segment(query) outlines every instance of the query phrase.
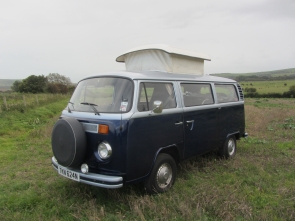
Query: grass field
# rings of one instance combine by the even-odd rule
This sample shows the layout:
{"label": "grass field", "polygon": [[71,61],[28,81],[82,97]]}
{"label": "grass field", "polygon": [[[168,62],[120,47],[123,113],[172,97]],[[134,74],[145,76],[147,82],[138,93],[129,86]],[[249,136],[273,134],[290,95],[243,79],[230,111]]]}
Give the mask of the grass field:
{"label": "grass field", "polygon": [[16,111],[2,112],[0,124],[0,214],[1,220],[151,220],[295,220],[295,99],[246,99],[246,122],[249,138],[238,141],[238,151],[235,159],[229,160],[219,159],[214,152],[182,163],[179,167],[177,180],[171,191],[160,195],[146,195],[142,185],[128,186],[115,190],[110,190],[92,187],[60,177],[51,165],[51,158],[52,154],[50,140],[51,130],[61,111],[69,100],[65,98],[59,101],[33,108],[29,108],[22,112]]}
{"label": "grass field", "polygon": [[[239,83],[242,87],[244,90],[246,87],[251,88],[256,88],[258,93],[281,93],[281,94],[288,91],[290,86],[295,85],[295,80],[285,80],[283,81],[256,81],[248,82],[250,81],[244,82],[239,82]],[[285,85],[286,83],[286,87]]]}

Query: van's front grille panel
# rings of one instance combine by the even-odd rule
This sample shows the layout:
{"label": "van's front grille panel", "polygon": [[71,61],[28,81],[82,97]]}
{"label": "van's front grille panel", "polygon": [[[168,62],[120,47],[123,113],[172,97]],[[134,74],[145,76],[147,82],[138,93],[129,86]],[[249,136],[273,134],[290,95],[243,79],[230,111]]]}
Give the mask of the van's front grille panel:
{"label": "van's front grille panel", "polygon": [[244,95],[241,87],[238,83],[237,86],[238,87],[240,100],[244,100]]}

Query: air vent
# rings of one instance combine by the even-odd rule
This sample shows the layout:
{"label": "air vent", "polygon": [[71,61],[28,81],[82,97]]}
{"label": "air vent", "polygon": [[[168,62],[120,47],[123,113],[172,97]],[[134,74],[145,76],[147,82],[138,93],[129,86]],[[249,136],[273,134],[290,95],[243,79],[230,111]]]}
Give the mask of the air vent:
{"label": "air vent", "polygon": [[240,100],[244,100],[244,95],[241,87],[238,83],[237,86],[238,87]]}

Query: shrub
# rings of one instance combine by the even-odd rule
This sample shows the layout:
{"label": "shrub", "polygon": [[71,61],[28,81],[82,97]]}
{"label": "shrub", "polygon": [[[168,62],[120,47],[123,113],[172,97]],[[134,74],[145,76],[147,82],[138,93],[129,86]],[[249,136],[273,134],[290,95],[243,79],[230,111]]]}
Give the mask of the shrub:
{"label": "shrub", "polygon": [[47,86],[47,90],[49,93],[53,93],[54,94],[59,93],[66,94],[68,91],[68,87],[66,85],[59,83],[48,83]]}
{"label": "shrub", "polygon": [[257,91],[256,88],[245,88],[245,92],[251,93],[255,93]]}

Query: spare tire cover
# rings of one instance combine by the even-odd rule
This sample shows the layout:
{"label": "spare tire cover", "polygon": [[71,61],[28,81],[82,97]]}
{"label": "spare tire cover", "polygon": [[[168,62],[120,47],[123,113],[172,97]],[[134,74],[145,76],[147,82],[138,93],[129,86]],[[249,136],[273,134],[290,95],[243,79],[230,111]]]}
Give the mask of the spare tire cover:
{"label": "spare tire cover", "polygon": [[57,121],[54,126],[52,133],[52,147],[53,153],[59,164],[60,164],[66,167],[75,166],[79,166],[83,161],[85,156],[87,143],[86,142],[86,137],[84,129],[81,123],[77,120],[73,118],[62,118]]}

